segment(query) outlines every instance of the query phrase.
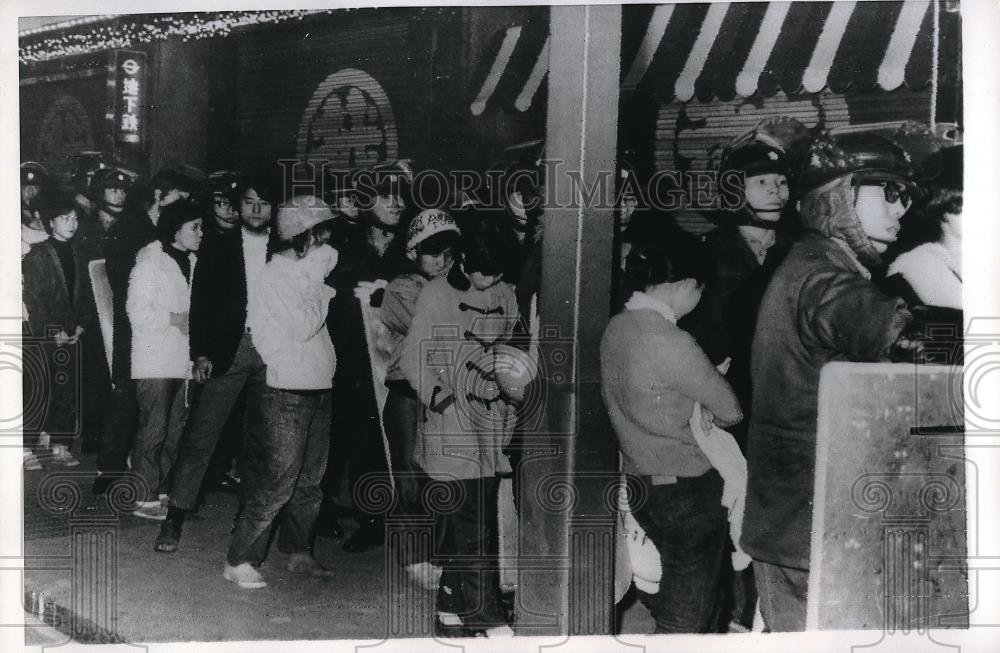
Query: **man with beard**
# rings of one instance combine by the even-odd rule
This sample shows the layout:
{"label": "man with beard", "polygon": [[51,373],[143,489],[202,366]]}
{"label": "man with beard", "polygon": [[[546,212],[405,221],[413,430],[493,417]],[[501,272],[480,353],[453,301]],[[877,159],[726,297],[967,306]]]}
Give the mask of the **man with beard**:
{"label": "man with beard", "polygon": [[177,550],[186,516],[196,507],[200,490],[221,433],[241,393],[246,389],[248,413],[245,418],[246,429],[260,429],[262,422],[260,395],[265,383],[265,366],[252,341],[249,325],[257,309],[257,281],[265,265],[272,212],[277,200],[277,190],[268,177],[253,177],[241,182],[237,195],[241,229],[214,230],[204,238],[199,254],[199,273],[193,281],[189,329],[194,381],[204,384],[191,417],[188,431],[181,440],[173,474],[166,518],[154,545],[156,552],[170,553]]}
{"label": "man with beard", "polygon": [[[333,394],[333,441],[323,489],[326,499],[317,533],[336,537],[339,533],[336,508],[331,500],[338,494],[340,472],[346,462],[353,493],[359,480],[367,473],[388,472],[360,304],[354,293],[359,284],[391,280],[407,269],[404,239],[398,236],[406,230],[404,171],[375,170],[374,192],[361,194],[360,228],[352,232],[340,245],[338,265],[326,282],[337,290],[328,320],[338,362]],[[363,552],[384,542],[384,524],[382,516],[367,513],[362,506],[356,506],[359,528],[344,544],[344,551]],[[380,292],[372,300],[381,301]]]}
{"label": "man with beard", "polygon": [[[106,271],[112,294],[113,319],[112,367],[111,371],[112,387],[97,461],[98,475],[93,484],[94,494],[104,494],[116,476],[124,471],[134,432],[137,409],[131,376],[131,326],[126,309],[129,279],[138,251],[156,239],[156,227],[162,207],[189,196],[191,191],[191,181],[171,169],[160,170],[150,181],[148,192],[137,195],[138,187],[132,185],[132,177],[123,169],[109,168],[96,173],[91,187],[93,203],[96,207],[96,221],[87,237],[90,241],[87,248],[92,252],[103,251],[106,262]],[[127,199],[132,206],[127,209]]]}

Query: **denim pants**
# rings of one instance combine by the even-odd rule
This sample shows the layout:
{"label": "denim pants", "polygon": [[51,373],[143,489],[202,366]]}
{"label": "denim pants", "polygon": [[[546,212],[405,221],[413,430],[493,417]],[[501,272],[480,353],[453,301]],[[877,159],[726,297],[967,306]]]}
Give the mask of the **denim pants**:
{"label": "denim pants", "polygon": [[247,391],[247,411],[245,423],[245,437],[250,437],[250,431],[259,430],[263,419],[261,415],[261,394],[265,385],[265,367],[248,334],[243,336],[232,364],[225,373],[206,382],[199,396],[191,421],[191,426],[182,440],[174,472],[170,495],[170,506],[190,510],[195,507],[203,481],[222,432],[244,386]]}
{"label": "denim pants", "polygon": [[805,632],[806,622],[806,608],[808,584],[808,570],[781,566],[754,560],[753,565],[760,605],[761,614],[764,620],[766,632]]}
{"label": "denim pants", "polygon": [[184,379],[161,378],[157,379],[135,379],[135,389],[139,412],[139,420],[132,451],[132,470],[146,483],[147,493],[144,500],[153,502],[159,494],[168,492],[170,474],[176,459],[177,449],[187,418],[186,384]]}
{"label": "denim pants", "polygon": [[674,484],[652,485],[649,477],[629,476],[629,484],[640,483],[645,487],[634,488],[629,495],[643,500],[630,506],[634,517],[653,542],[660,554],[662,570],[659,591],[655,594],[638,591],[639,596],[656,621],[655,633],[701,633],[715,631],[717,622],[721,567],[726,549],[728,532],[727,511],[721,504],[723,481],[718,473],[713,469],[698,477],[678,477]]}
{"label": "denim pants", "polygon": [[483,629],[507,624],[500,603],[497,510],[499,479],[491,477],[448,481],[443,483],[449,487],[448,495],[456,497],[457,509],[442,515],[444,531],[440,546],[440,555],[435,556],[435,562],[442,567],[437,603],[437,611],[459,614],[466,629]]}
{"label": "denim pants", "polygon": [[247,433],[243,458],[241,486],[244,504],[236,523],[227,559],[232,567],[246,562],[259,567],[266,555],[271,528],[280,511],[281,547],[293,553],[310,552],[312,539],[322,500],[321,481],[325,472],[329,445],[331,403],[329,390],[301,391],[283,390],[265,386],[260,401],[264,421],[263,428]]}

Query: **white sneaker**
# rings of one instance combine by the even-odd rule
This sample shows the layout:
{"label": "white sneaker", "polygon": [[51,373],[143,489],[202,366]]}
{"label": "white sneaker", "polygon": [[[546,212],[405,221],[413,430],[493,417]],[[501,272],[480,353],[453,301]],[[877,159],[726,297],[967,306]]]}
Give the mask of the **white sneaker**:
{"label": "white sneaker", "polygon": [[412,581],[423,589],[429,591],[434,591],[438,589],[442,571],[440,567],[434,565],[427,561],[406,565],[403,570]]}
{"label": "white sneaker", "polygon": [[150,501],[146,502],[137,502],[137,509],[130,514],[138,517],[158,521],[165,521],[167,514],[167,508],[158,501]]}
{"label": "white sneaker", "polygon": [[504,625],[489,628],[484,631],[487,638],[510,638],[514,637],[514,633],[510,626]]}
{"label": "white sneaker", "polygon": [[262,575],[249,563],[242,563],[236,566],[225,565],[223,575],[225,579],[234,583],[239,587],[245,589],[258,589],[268,586]]}
{"label": "white sneaker", "polygon": [[42,469],[42,465],[30,449],[23,449],[23,471],[37,471]]}
{"label": "white sneaker", "polygon": [[56,445],[52,447],[52,463],[59,466],[68,467],[74,467],[80,464],[78,460],[71,454],[67,446],[63,445]]}

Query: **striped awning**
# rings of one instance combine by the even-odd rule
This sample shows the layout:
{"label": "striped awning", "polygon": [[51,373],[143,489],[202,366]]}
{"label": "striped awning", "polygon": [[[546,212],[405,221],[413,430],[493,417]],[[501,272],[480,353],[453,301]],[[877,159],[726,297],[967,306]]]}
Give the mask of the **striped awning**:
{"label": "striped awning", "polygon": [[[920,88],[932,82],[936,54],[941,46],[935,0],[882,0],[822,2],[752,2],[644,5],[623,6],[622,92],[628,94],[648,83],[661,101],[722,100],[759,95],[814,93],[829,89],[833,91]],[[488,50],[489,64],[480,66],[485,74],[473,80],[476,92],[469,109],[477,116],[493,104],[524,112],[532,106],[548,70],[548,34],[527,39],[524,26],[513,26],[503,31],[499,47]],[[946,44],[957,51],[958,43]],[[508,89],[506,96],[497,92]]]}

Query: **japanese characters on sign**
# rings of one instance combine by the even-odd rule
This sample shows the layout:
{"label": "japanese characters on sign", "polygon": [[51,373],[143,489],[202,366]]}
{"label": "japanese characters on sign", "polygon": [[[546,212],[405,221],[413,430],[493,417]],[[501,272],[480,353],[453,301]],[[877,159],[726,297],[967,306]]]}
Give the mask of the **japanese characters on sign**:
{"label": "japanese characters on sign", "polygon": [[144,122],[143,101],[146,78],[146,54],[141,52],[119,50],[114,53],[114,68],[111,106],[114,107],[113,117],[114,123],[114,141],[116,150],[120,148],[128,149],[141,147]]}

